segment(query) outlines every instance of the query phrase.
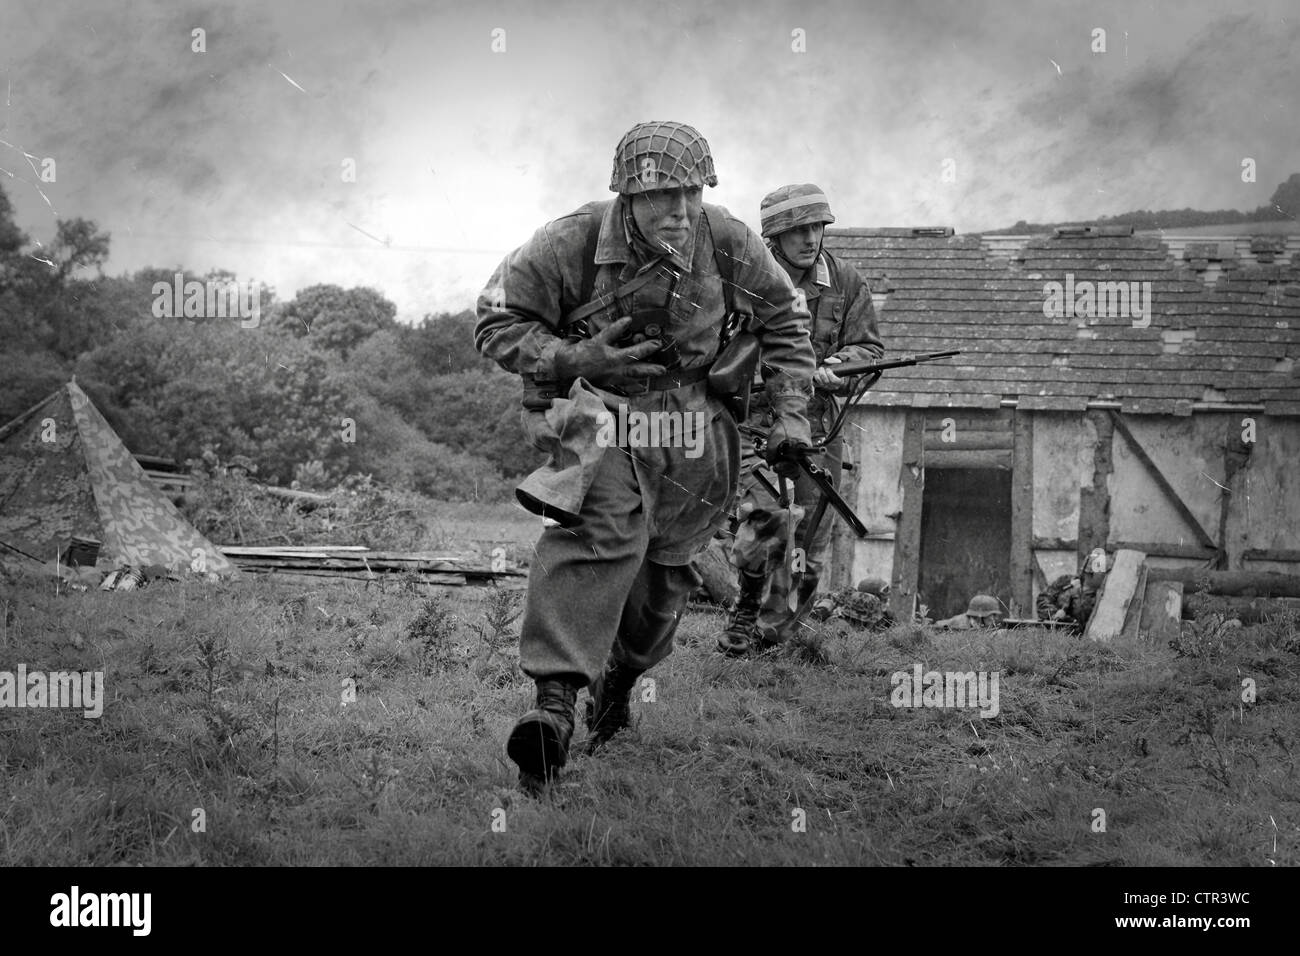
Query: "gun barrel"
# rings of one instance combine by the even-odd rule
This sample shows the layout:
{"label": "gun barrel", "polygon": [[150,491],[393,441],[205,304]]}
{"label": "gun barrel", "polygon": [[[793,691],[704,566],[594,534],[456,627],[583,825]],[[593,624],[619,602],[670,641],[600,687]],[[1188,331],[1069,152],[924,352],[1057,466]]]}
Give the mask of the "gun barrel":
{"label": "gun barrel", "polygon": [[949,350],[939,352],[910,354],[876,362],[855,362],[832,364],[822,366],[842,377],[871,373],[894,368],[906,367],[950,357],[960,354],[960,350]]}

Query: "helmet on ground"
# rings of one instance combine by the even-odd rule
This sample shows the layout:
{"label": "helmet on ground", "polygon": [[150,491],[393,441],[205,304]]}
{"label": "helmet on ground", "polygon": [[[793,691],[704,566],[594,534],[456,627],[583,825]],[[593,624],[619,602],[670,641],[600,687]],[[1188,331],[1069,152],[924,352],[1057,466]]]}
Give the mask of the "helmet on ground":
{"label": "helmet on ground", "polygon": [[611,191],[627,195],[677,187],[716,186],[717,180],[709,145],[702,135],[691,126],[677,122],[657,121],[638,124],[626,133],[616,148],[610,186]]}
{"label": "helmet on ground", "polygon": [[762,238],[772,238],[790,230],[813,223],[831,224],[836,220],[830,209],[828,199],[819,187],[813,184],[794,184],[780,187],[765,196],[760,205],[761,231]]}
{"label": "helmet on ground", "polygon": [[969,617],[985,617],[1001,613],[1001,606],[995,597],[985,594],[976,594],[971,599],[965,614]]}
{"label": "helmet on ground", "polygon": [[882,598],[888,596],[890,589],[890,585],[882,579],[876,578],[867,578],[859,582],[856,587],[856,591],[873,594]]}

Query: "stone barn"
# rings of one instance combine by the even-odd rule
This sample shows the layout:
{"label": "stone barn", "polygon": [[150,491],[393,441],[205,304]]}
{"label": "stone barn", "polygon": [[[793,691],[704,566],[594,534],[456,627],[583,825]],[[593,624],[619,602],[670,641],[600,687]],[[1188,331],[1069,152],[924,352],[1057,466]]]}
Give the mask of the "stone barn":
{"label": "stone barn", "polygon": [[840,586],[870,575],[891,580],[896,615],[924,604],[935,619],[960,612],[975,591],[997,595],[1012,615],[1031,617],[1037,591],[1059,574],[1076,572],[1093,547],[1140,549],[1157,565],[1300,572],[1300,235],[1178,236],[1134,234],[1129,227],[1070,227],[1049,236],[956,236],[951,229],[828,229],[825,247],[857,268],[872,289],[889,355],[958,348],[959,358],[887,372],[844,429],[855,467],[844,475],[842,490],[872,531],[861,541],[837,520],[830,585]]}

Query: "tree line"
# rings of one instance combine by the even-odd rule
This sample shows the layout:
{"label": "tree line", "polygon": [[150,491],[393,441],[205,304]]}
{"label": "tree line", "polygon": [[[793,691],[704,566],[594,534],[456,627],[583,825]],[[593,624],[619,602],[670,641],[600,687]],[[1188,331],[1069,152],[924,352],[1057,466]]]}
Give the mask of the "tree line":
{"label": "tree line", "polygon": [[[261,319],[255,328],[242,328],[239,319],[154,317],[154,283],[172,284],[177,268],[148,268],[114,277],[103,274],[111,238],[86,219],[59,221],[53,244],[37,246],[16,226],[9,198],[0,186],[0,423],[22,413],[74,375],[132,452],[185,460],[214,456],[223,461],[246,458],[260,481],[272,484],[330,485],[350,474],[367,474],[387,485],[452,501],[503,497],[516,479],[540,463],[519,428],[520,380],[479,357],[472,344],[472,312],[428,314],[414,326],[395,321],[396,307],[373,288],[316,284],[281,302],[266,285],[260,288]],[[188,279],[233,281],[233,274],[216,271]]]}

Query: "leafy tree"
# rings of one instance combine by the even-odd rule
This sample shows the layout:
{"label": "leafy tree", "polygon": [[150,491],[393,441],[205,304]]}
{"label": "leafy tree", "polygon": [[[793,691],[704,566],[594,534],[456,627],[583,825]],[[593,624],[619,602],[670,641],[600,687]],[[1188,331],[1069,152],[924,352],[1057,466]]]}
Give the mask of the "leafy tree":
{"label": "leafy tree", "polygon": [[1286,218],[1293,219],[1300,219],[1300,173],[1293,173],[1286,181],[1278,186],[1270,200],[1270,208],[1280,213]]}
{"label": "leafy tree", "polygon": [[282,333],[301,338],[309,336],[320,346],[346,357],[357,346],[379,330],[396,328],[396,306],[374,289],[360,286],[346,291],[337,285],[321,284],[302,289],[292,300],[273,310],[269,318],[268,326]]}

